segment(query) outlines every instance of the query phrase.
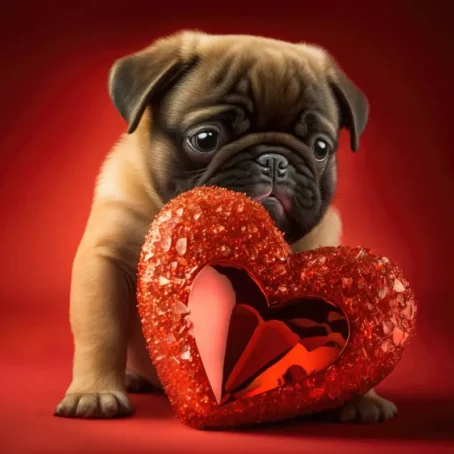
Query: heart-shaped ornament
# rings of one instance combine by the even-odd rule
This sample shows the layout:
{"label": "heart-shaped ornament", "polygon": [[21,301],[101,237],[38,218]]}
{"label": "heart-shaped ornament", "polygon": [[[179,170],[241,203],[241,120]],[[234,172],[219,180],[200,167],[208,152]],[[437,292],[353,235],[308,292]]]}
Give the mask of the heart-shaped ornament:
{"label": "heart-shaped ornament", "polygon": [[225,428],[283,419],[336,407],[355,396],[367,392],[391,372],[401,357],[415,324],[416,306],[413,293],[398,267],[372,251],[358,247],[323,248],[293,255],[263,206],[241,194],[220,188],[198,188],[179,196],[166,205],[155,219],[145,239],[138,270],[138,305],[148,349],[162,384],[179,419],[184,423],[197,428]]}

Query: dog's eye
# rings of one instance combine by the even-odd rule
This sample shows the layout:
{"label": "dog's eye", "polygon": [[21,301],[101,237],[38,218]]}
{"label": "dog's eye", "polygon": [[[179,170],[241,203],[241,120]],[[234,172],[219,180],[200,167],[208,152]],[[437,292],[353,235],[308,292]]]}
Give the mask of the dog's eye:
{"label": "dog's eye", "polygon": [[191,146],[194,150],[203,153],[210,153],[215,151],[218,149],[220,141],[220,133],[218,129],[213,127],[208,128],[200,129],[189,137],[188,139]]}
{"label": "dog's eye", "polygon": [[325,139],[321,138],[316,138],[313,144],[312,148],[315,158],[319,161],[323,161],[328,155],[331,149],[331,145]]}

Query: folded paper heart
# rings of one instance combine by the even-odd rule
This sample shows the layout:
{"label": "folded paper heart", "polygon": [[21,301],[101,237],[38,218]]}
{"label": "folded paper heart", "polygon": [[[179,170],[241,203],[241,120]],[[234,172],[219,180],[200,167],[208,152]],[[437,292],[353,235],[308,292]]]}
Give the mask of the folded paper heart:
{"label": "folded paper heart", "polygon": [[138,305],[148,349],[162,384],[179,419],[194,428],[228,428],[288,418],[335,407],[357,395],[367,392],[391,372],[399,360],[414,330],[416,310],[414,295],[400,269],[384,257],[364,248],[338,247],[293,254],[263,207],[242,194],[219,188],[199,188],[180,195],[164,207],[154,221],[145,239],[138,270]]}

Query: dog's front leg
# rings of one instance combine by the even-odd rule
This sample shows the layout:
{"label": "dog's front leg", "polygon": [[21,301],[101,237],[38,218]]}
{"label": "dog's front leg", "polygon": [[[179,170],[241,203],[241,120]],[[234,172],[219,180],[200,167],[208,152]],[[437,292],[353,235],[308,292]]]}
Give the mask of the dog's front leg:
{"label": "dog's front leg", "polygon": [[94,203],[83,238],[80,244],[73,264],[70,301],[70,321],[75,344],[72,381],[64,398],[54,411],[57,416],[88,418],[106,418],[131,414],[133,409],[125,390],[125,375],[127,346],[133,326],[136,301],[136,272],[142,241],[147,229],[148,220],[137,214],[124,204],[102,200]]}
{"label": "dog's front leg", "polygon": [[72,381],[63,400],[56,408],[55,414],[59,416],[87,418],[106,418],[131,414],[133,409],[125,390],[125,374],[127,343],[134,304],[134,281],[105,249],[101,247],[79,254],[74,263],[72,281],[70,319],[75,345]]}

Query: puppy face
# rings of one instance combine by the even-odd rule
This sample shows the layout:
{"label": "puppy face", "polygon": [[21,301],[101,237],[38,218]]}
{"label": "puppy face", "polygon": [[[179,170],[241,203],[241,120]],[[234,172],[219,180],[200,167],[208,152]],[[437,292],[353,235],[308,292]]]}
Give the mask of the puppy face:
{"label": "puppy face", "polygon": [[118,61],[111,71],[110,90],[115,105],[129,124],[129,133],[136,129],[145,110],[150,110],[149,120],[140,126],[150,138],[147,147],[151,176],[156,191],[164,202],[182,192],[201,185],[215,185],[242,192],[262,203],[288,240],[292,242],[310,232],[320,220],[333,197],[336,183],[336,153],[339,128],[350,128],[352,149],[358,149],[358,139],[367,122],[368,106],[364,96],[323,50],[311,46],[294,44],[258,37],[228,35],[216,36],[186,32],[158,42],[149,49]]}

